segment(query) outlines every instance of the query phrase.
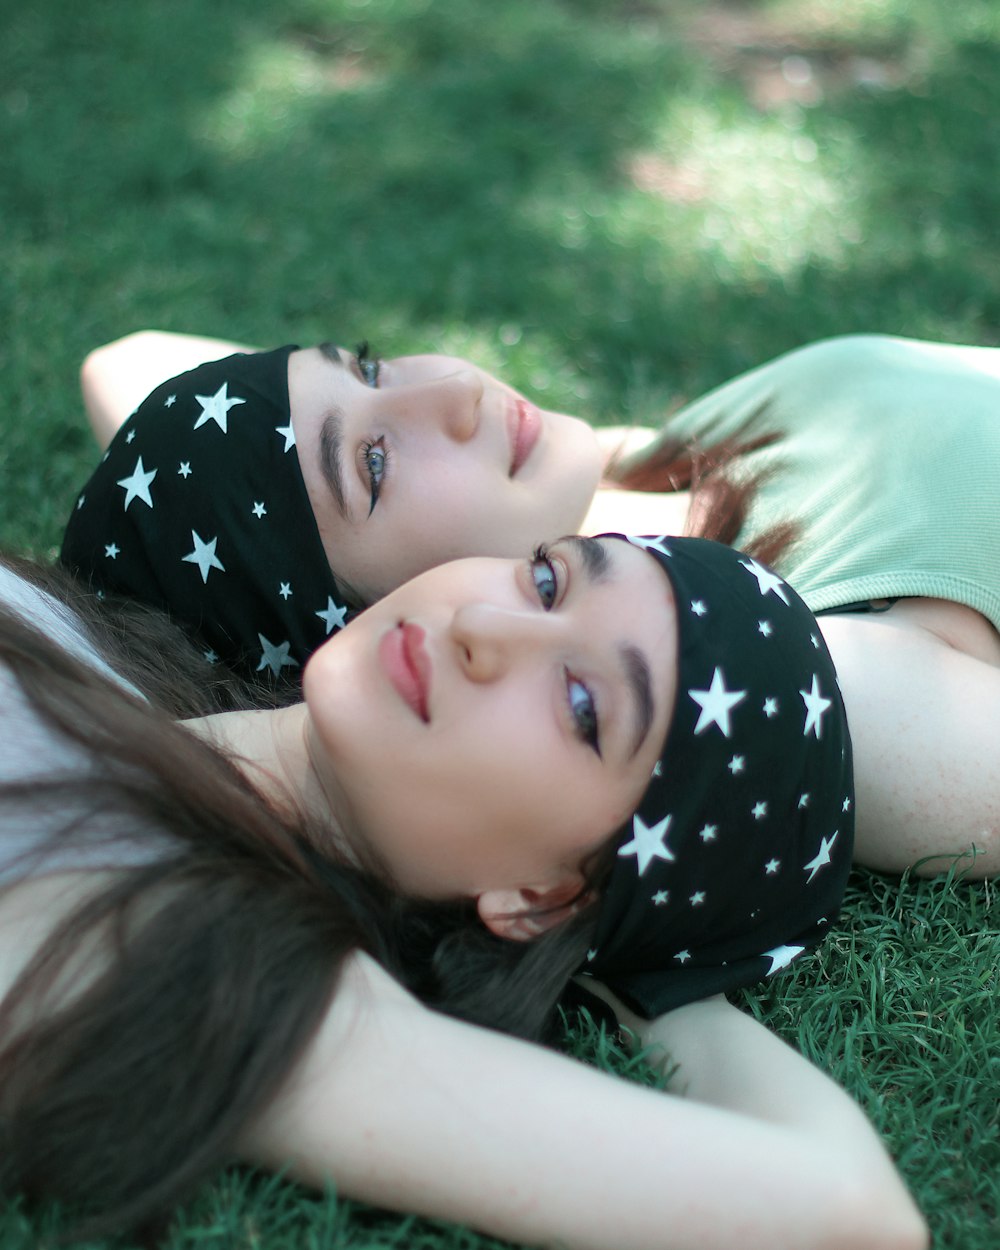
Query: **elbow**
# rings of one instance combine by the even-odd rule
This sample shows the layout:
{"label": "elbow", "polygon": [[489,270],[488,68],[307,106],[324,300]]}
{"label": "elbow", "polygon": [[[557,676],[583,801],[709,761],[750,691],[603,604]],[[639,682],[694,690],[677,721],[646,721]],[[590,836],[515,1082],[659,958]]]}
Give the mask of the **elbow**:
{"label": "elbow", "polygon": [[101,381],[109,368],[120,364],[121,360],[137,353],[154,349],[164,340],[171,336],[162,331],[146,329],[132,332],[118,339],[94,348],[85,357],[80,368],[80,379],[83,386]]}
{"label": "elbow", "polygon": [[895,1212],[890,1219],[880,1216],[883,1226],[880,1237],[876,1244],[878,1250],[930,1250],[930,1232],[925,1219],[915,1204],[910,1201],[906,1209]]}
{"label": "elbow", "polygon": [[902,1182],[894,1174],[889,1183],[862,1183],[852,1192],[842,1194],[839,1202],[840,1220],[849,1224],[850,1229],[832,1230],[829,1250],[930,1250],[930,1233],[926,1220]]}

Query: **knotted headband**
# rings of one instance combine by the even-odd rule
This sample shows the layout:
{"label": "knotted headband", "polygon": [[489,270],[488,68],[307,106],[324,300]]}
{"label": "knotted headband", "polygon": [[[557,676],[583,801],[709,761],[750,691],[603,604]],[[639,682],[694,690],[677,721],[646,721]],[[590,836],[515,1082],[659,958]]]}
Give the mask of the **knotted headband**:
{"label": "knotted headband", "polygon": [[268,352],[236,355],[198,367],[157,387],[123,425],[78,499],[64,537],[61,559],[99,591],[124,595],[162,609],[189,627],[205,646],[208,660],[221,659],[257,682],[298,681],[304,661],[347,616],[318,532],[298,461],[289,408],[287,368],[292,345]]}
{"label": "knotted headband", "polygon": [[834,666],[812,613],[782,578],[742,553],[704,539],[666,538],[628,540],[646,548],[665,570],[674,591],[679,633],[677,694],[666,741],[643,799],[622,833],[610,878],[602,894],[596,938],[584,971],[602,979],[638,1012],[650,1017],[693,1000],[748,985],[779,970],[823,938],[839,909],[851,861],[853,838],[853,785],[851,744]]}

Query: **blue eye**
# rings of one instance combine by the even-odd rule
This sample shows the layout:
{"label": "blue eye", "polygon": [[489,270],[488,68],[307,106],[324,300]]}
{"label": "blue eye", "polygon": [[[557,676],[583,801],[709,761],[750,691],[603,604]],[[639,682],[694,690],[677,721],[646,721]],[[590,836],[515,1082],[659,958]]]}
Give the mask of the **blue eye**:
{"label": "blue eye", "polygon": [[558,593],[558,581],[554,566],[548,555],[548,549],[543,544],[534,551],[530,564],[532,578],[543,608],[548,612],[554,606]]}
{"label": "blue eye", "polygon": [[367,341],[364,341],[357,346],[355,354],[355,363],[362,381],[368,386],[374,388],[378,387],[382,363],[381,359],[378,354],[372,351]]}
{"label": "blue eye", "polygon": [[369,516],[371,516],[379,499],[381,489],[387,470],[389,454],[384,445],[384,439],[380,438],[374,442],[364,443],[361,450],[364,464],[368,473],[370,488],[370,503]]}
{"label": "blue eye", "polygon": [[598,718],[596,704],[588,688],[578,679],[567,672],[567,691],[570,708],[578,736],[601,757]]}

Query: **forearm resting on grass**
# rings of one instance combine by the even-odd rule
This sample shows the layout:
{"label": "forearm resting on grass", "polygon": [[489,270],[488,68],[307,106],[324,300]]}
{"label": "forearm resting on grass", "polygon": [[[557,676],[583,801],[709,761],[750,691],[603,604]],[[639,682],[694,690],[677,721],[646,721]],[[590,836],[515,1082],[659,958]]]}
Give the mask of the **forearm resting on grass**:
{"label": "forearm resting on grass", "polygon": [[469,1224],[511,1241],[584,1250],[783,1250],[919,1250],[927,1244],[924,1224],[865,1119],[840,1090],[762,1028],[721,1002],[686,1007],[654,1027],[680,1066],[685,1098],[645,1089],[548,1051],[444,1018],[422,1008],[367,959],[358,956],[348,965],[327,1018],[285,1089],[245,1136],[243,1155],[317,1185],[333,1181],[341,1193],[379,1205]]}
{"label": "forearm resting on grass", "polygon": [[105,449],[121,425],[156,386],[207,361],[216,360],[235,353],[254,349],[226,340],[154,330],[142,330],[102,346],[89,353],[81,368],[81,389],[91,430],[100,448]]}

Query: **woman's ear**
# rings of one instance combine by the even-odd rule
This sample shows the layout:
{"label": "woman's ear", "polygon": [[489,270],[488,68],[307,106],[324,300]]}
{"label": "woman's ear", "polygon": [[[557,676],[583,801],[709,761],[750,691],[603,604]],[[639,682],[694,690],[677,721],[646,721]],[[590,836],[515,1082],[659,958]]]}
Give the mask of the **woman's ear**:
{"label": "woman's ear", "polygon": [[593,891],[585,891],[579,877],[571,877],[556,885],[542,888],[524,887],[519,889],[486,891],[477,898],[477,910],[484,925],[495,935],[508,940],[522,941],[533,940],[557,925],[562,924],[593,900]]}

